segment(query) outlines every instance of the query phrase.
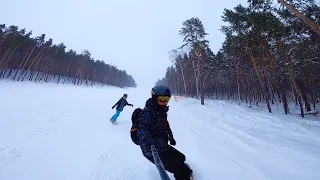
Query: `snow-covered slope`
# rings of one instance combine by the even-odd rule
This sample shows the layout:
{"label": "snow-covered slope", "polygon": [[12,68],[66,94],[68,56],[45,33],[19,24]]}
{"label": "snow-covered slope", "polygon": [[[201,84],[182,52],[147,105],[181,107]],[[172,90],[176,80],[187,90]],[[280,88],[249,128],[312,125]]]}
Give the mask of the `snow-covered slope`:
{"label": "snow-covered slope", "polygon": [[[150,89],[120,89],[112,87],[82,87],[66,85],[23,83],[0,81],[0,180],[104,180],[113,179],[126,180],[131,179],[148,180],[159,179],[157,169],[142,156],[140,148],[132,143],[129,135],[131,112],[137,107],[143,107],[146,99],[150,96]],[[320,176],[320,139],[319,127],[316,123],[306,126],[299,117],[270,114],[223,101],[207,101],[205,106],[201,106],[197,100],[187,98],[170,102],[169,120],[177,143],[176,148],[182,151],[187,157],[187,161],[194,168],[196,180],[220,179],[233,180],[272,180],[317,180]],[[118,120],[118,126],[112,125],[109,120],[114,113],[113,106],[124,93],[128,93],[128,102],[134,104],[134,107],[126,107]]]}

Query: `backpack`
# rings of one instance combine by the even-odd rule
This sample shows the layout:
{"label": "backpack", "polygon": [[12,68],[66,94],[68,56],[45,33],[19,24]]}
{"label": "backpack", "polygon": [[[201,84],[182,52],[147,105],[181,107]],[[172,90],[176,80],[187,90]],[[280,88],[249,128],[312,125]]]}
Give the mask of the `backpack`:
{"label": "backpack", "polygon": [[131,140],[137,145],[140,145],[140,143],[137,132],[137,129],[140,121],[141,113],[143,110],[141,108],[137,108],[133,111],[131,119],[132,121],[132,125],[130,131]]}

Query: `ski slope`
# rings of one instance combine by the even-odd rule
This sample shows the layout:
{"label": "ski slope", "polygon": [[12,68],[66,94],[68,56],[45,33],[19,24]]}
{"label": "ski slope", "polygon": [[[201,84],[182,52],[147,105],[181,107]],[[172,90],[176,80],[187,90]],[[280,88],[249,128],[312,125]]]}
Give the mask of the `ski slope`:
{"label": "ski slope", "polygon": [[[131,142],[129,131],[131,124],[131,112],[137,107],[143,107],[150,94],[150,89],[121,89],[113,87],[91,87],[67,85],[45,84],[37,84],[30,82],[13,82],[0,80],[0,180],[127,180],[131,179],[148,180],[155,180],[160,179],[156,167],[143,157],[139,147]],[[291,180],[318,180],[320,176],[320,124],[309,120],[302,120],[297,116],[291,115],[271,114],[224,101],[213,100],[206,102],[205,106],[201,106],[198,101],[190,98],[181,99],[177,102],[172,99],[168,118],[177,143],[176,148],[183,152],[194,171],[196,180]],[[126,107],[119,117],[117,126],[111,124],[109,120],[116,110],[110,109],[124,93],[128,93],[128,102],[132,103],[134,107]],[[172,174],[168,173],[173,180]]]}

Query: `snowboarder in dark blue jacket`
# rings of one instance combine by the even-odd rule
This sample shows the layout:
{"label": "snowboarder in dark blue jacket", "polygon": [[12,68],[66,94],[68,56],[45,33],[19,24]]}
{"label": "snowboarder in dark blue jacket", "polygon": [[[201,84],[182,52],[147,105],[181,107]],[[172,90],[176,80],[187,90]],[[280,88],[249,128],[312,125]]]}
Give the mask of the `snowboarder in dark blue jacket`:
{"label": "snowboarder in dark blue jacket", "polygon": [[115,106],[117,106],[116,108],[116,112],[112,117],[110,120],[112,121],[113,124],[117,119],[120,114],[123,110],[123,109],[126,105],[134,107],[133,106],[133,105],[128,103],[127,100],[126,101],[128,95],[126,94],[124,94],[123,97],[121,97],[117,103],[112,107],[113,110]]}
{"label": "snowboarder in dark blue jacket", "polygon": [[[169,109],[167,105],[171,97],[171,91],[167,86],[159,85],[152,88],[152,97],[148,99],[144,108],[140,116],[140,121],[138,127],[138,136],[140,140],[140,147],[144,156],[150,161],[154,164],[151,148],[152,144],[156,147],[160,158],[166,170],[174,174],[175,180],[188,180],[192,179],[192,171],[189,167],[185,162],[185,155],[173,147],[169,145],[173,145],[177,145],[175,140],[167,118],[167,113]],[[170,144],[167,143],[170,141]]]}

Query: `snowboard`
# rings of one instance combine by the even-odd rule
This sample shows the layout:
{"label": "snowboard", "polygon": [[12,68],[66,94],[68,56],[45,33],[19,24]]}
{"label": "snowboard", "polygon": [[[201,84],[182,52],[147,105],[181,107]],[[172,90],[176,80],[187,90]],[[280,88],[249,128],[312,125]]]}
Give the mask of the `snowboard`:
{"label": "snowboard", "polygon": [[191,172],[190,180],[195,180],[194,175],[194,171],[190,166],[189,164],[185,163],[184,163],[187,167],[191,169],[192,173]]}
{"label": "snowboard", "polygon": [[114,125],[117,125],[119,123],[112,121],[110,118],[110,122]]}
{"label": "snowboard", "polygon": [[190,176],[190,180],[194,180],[194,176],[193,171],[190,166],[189,164],[185,163],[184,163],[186,166],[192,170],[192,175]]}

